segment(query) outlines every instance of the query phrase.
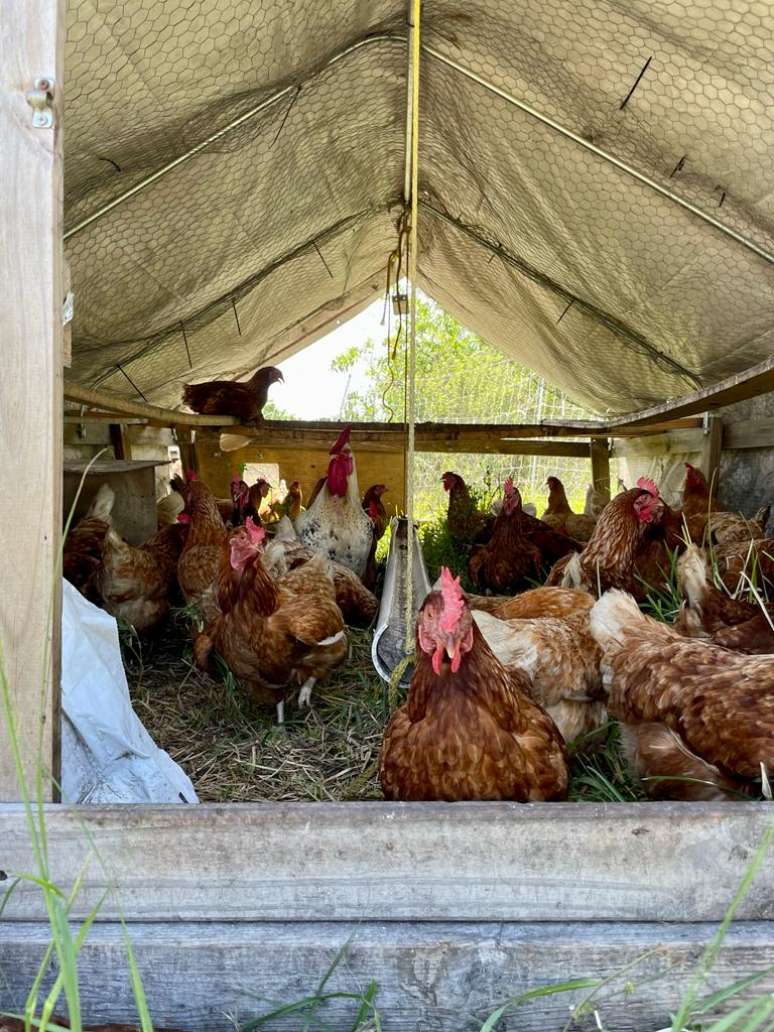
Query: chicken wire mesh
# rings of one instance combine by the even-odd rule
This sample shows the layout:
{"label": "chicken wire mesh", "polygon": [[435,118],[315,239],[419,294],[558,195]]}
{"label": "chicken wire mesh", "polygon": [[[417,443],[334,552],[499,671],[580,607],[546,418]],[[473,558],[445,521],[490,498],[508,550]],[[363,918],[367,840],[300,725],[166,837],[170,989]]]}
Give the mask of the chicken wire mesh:
{"label": "chicken wire mesh", "polygon": [[[769,357],[774,341],[774,275],[770,262],[443,62],[444,57],[535,108],[708,213],[764,250],[772,251],[774,109],[770,105],[774,11],[762,0],[631,0],[627,3],[584,0],[424,0],[420,139],[420,282],[447,310],[510,356],[527,364],[595,413],[626,411],[715,381]],[[71,380],[162,404],[178,405],[182,382],[241,371],[286,357],[380,294],[402,204],[406,71],[405,6],[402,0],[179,0],[69,1],[67,42],[66,245],[76,297]]]}

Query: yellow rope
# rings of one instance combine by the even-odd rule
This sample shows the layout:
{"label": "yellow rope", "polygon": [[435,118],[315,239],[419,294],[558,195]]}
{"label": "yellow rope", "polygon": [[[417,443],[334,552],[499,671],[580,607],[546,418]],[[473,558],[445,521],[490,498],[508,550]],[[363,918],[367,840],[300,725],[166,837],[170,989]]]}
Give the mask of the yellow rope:
{"label": "yellow rope", "polygon": [[418,163],[419,117],[420,34],[421,0],[412,0],[411,9],[412,26],[410,63],[411,73],[411,170],[410,225],[408,248],[408,271],[410,298],[406,374],[406,414],[407,430],[405,487],[407,526],[406,611],[407,653],[412,653],[414,645],[413,569],[414,533],[414,465],[415,441],[416,312],[416,285],[418,220]]}

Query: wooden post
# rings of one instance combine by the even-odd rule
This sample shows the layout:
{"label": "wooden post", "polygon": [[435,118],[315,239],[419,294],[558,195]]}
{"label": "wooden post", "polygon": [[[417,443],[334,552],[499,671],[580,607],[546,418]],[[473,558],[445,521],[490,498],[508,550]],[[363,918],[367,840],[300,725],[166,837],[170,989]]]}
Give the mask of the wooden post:
{"label": "wooden post", "polygon": [[176,425],[174,428],[180,452],[181,461],[184,477],[189,469],[198,473],[199,467],[195,437],[195,432],[191,427],[187,426]]}
{"label": "wooden post", "polygon": [[131,460],[131,444],[128,434],[126,425],[122,423],[110,423],[109,428],[110,440],[113,447],[115,460]]}
{"label": "wooden post", "polygon": [[[0,50],[0,237],[0,334],[3,370],[0,385],[0,632],[2,656],[26,777],[32,781],[41,744],[43,768],[57,773],[60,612],[61,580],[54,574],[61,535],[62,452],[62,92],[64,0],[21,0],[4,6]],[[0,706],[0,800],[20,799],[6,721]]]}
{"label": "wooden post", "polygon": [[609,440],[605,438],[592,438],[590,445],[590,453],[592,482],[594,489],[604,495],[606,501],[610,501],[611,494],[609,452]]}
{"label": "wooden post", "polygon": [[713,498],[717,496],[719,471],[722,447],[723,431],[723,422],[722,417],[708,413],[705,415],[704,434],[701,456],[701,468],[705,475],[708,483],[711,485]]}

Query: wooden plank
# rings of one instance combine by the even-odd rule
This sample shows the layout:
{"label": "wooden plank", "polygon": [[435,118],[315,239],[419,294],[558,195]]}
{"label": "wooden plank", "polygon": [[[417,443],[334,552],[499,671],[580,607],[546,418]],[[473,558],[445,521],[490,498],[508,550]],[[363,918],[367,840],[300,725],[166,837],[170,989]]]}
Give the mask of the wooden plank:
{"label": "wooden plank", "polygon": [[[609,436],[605,424],[591,421],[569,421],[564,423],[482,424],[444,423],[426,422],[416,424],[417,440],[423,440],[427,450],[465,450],[461,447],[451,448],[452,444],[478,445],[494,439],[501,444],[541,438],[581,437],[588,438]],[[331,421],[319,421],[267,420],[262,427],[230,427],[228,432],[268,441],[273,445],[283,442],[307,443],[313,439],[330,444],[336,437],[343,423]],[[406,428],[404,423],[361,422],[351,424],[353,441],[378,445],[405,438]],[[641,429],[621,429],[620,436],[641,436],[669,429],[681,429],[701,427],[703,420],[692,418]]]}
{"label": "wooden plank", "polygon": [[[102,414],[106,412],[136,416],[166,426],[228,427],[245,436],[262,436],[273,430],[288,431],[296,430],[305,433],[319,432],[335,439],[342,423],[338,421],[267,420],[261,428],[239,426],[232,416],[204,416],[140,403],[103,391],[67,383],[63,386],[65,399],[94,407]],[[540,423],[518,424],[458,424],[428,423],[418,424],[417,429],[442,436],[459,431],[477,432],[483,435],[496,434],[503,438],[514,438],[578,436],[608,436],[610,427],[619,424],[592,420],[558,421],[548,420]],[[641,428],[629,429],[624,418],[618,435],[639,434],[701,425],[701,421],[693,419],[673,419],[655,423],[646,430]],[[405,425],[400,423],[361,422],[352,426],[360,435],[405,434]]]}
{"label": "wooden plank", "polygon": [[108,392],[96,390],[71,383],[65,383],[63,389],[64,399],[91,406],[114,413],[154,418],[161,421],[162,425],[172,426],[178,423],[191,426],[230,426],[236,424],[237,420],[227,416],[208,416],[176,411],[133,401]]}
{"label": "wooden plank", "polygon": [[110,423],[109,428],[110,440],[113,447],[115,460],[131,460],[131,443],[128,437],[126,424],[120,423]]}
{"label": "wooden plank", "polygon": [[[147,921],[218,920],[239,921],[310,920],[719,921],[772,816],[767,803],[685,804],[674,803],[600,804],[395,804],[365,802],[340,804],[261,804],[181,806],[49,808],[46,815],[52,879],[64,890],[74,882],[92,843],[108,869],[92,858],[71,916],[81,919],[102,896],[107,883],[117,885],[126,919]],[[32,869],[33,859],[20,806],[0,806],[0,869],[10,875]],[[774,864],[767,864],[742,904],[739,919],[774,919]],[[22,881],[8,900],[3,920],[44,920],[46,915],[37,887]],[[110,894],[100,910],[100,920],[117,919],[116,902]]]}
{"label": "wooden plank", "polygon": [[704,473],[708,481],[713,487],[713,491],[716,492],[721,457],[723,434],[723,421],[720,416],[707,414],[701,453],[700,467]]}
{"label": "wooden plank", "polygon": [[[25,770],[29,777],[35,768],[39,742],[44,769],[56,769],[57,750],[60,586],[55,571],[61,528],[62,317],[61,193],[62,189],[62,59],[64,0],[28,0],[4,6],[0,48],[0,178],[3,200],[0,227],[0,334],[3,370],[0,385],[0,519],[4,544],[0,551],[0,640]],[[54,128],[34,128],[27,96],[41,76],[54,80]],[[0,799],[20,798],[5,722],[0,715]]]}
{"label": "wooden plank", "polygon": [[774,448],[774,418],[758,418],[736,423],[728,423],[724,421],[723,438],[723,450],[729,450],[763,448]]}
{"label": "wooden plank", "polygon": [[608,439],[592,439],[590,446],[590,454],[592,481],[595,490],[599,492],[609,501],[611,496],[610,465],[610,443]]}
{"label": "wooden plank", "polygon": [[613,438],[612,457],[643,456],[649,456],[692,453],[700,453],[704,442],[704,436],[702,430],[682,430],[637,439],[633,438]]}
{"label": "wooden plank", "polygon": [[619,431],[624,428],[641,427],[668,419],[688,416],[701,412],[722,407],[770,392],[774,389],[774,357],[770,357],[759,364],[712,385],[646,409],[613,419],[609,424],[611,431]]}
{"label": "wooden plank", "polygon": [[[611,980],[594,998],[605,1029],[636,1030],[668,1028],[714,929],[711,925],[446,923],[320,923],[295,924],[133,924],[128,930],[154,1023],[199,1032],[233,1032],[232,1016],[241,1024],[274,1008],[310,997],[341,950],[342,956],[326,986],[326,992],[358,994],[376,982],[376,1003],[384,1029],[452,1032],[479,1029],[484,1018],[504,1002],[527,991],[576,979]],[[92,927],[78,956],[82,1013],[88,1023],[136,1022],[136,1007],[127,975],[125,943],[119,926]],[[0,961],[0,1010],[20,1011],[50,937],[47,924],[5,926]],[[774,965],[774,930],[770,924],[754,922],[730,927],[700,997]],[[517,1028],[522,1032],[558,1032],[566,1026],[573,1006],[577,1007],[590,990],[546,996],[519,1007],[501,1028]],[[313,1028],[352,1029],[360,1001],[339,998],[322,1007]],[[774,973],[770,972],[731,1006],[774,990]],[[299,1030],[305,1017],[296,1012],[270,1022],[271,1029]],[[589,1014],[572,1028],[597,1028]],[[41,992],[46,995],[52,976],[50,972]]]}
{"label": "wooden plank", "polygon": [[[416,433],[415,447],[418,452],[453,454],[501,454],[555,456],[588,458],[589,449],[586,443],[521,439],[507,439],[496,434],[465,431],[442,433],[435,431],[427,432],[418,427]],[[253,436],[252,448],[290,451],[319,450],[327,454],[335,437],[328,431],[272,430],[267,433]],[[367,452],[392,453],[402,448],[402,435],[396,434],[360,434],[355,427],[351,437],[353,447],[357,453]]]}

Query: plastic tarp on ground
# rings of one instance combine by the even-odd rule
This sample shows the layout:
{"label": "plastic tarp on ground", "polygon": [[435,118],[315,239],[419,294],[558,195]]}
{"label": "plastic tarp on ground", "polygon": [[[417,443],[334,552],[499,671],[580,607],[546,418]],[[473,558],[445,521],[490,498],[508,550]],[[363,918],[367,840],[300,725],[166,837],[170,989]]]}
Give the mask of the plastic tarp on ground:
{"label": "plastic tarp on ground", "polygon": [[157,747],[132,708],[121,656],[115,619],[89,602],[64,579],[62,614],[62,798],[69,803],[113,804],[118,803],[198,803],[197,796],[190,780],[168,754]]}
{"label": "plastic tarp on ground", "polygon": [[[528,364],[597,414],[631,411],[719,380],[769,357],[774,343],[774,268],[767,260],[440,60],[446,57],[649,177],[768,252],[774,251],[774,7],[759,0],[424,0],[422,26],[419,273],[422,287],[451,313],[513,358]],[[125,0],[69,0],[66,64],[65,223],[75,302],[73,381],[165,405],[179,404],[181,383],[283,359],[381,294],[402,204],[407,61],[405,0]]]}

